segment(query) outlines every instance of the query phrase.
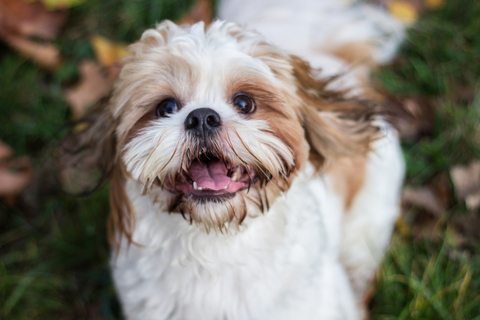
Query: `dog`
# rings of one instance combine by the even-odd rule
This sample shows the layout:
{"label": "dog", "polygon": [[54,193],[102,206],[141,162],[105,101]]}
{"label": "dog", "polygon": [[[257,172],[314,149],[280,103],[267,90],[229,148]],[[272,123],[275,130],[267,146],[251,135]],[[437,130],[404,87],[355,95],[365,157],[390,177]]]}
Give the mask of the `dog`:
{"label": "dog", "polygon": [[374,7],[331,0],[227,0],[220,3],[219,19],[207,27],[202,23],[184,27],[165,21],[144,32],[139,41],[131,45],[111,97],[103,106],[93,111],[96,120],[76,136],[76,143],[88,147],[88,161],[99,163],[111,179],[110,196],[111,213],[108,226],[112,249],[111,267],[116,288],[126,319],[206,319],[210,320],[281,319],[358,319],[367,317],[364,296],[386,249],[399,211],[399,198],[404,172],[404,164],[396,131],[387,121],[381,99],[370,86],[368,76],[372,67],[391,60],[403,35],[402,27],[389,15]]}

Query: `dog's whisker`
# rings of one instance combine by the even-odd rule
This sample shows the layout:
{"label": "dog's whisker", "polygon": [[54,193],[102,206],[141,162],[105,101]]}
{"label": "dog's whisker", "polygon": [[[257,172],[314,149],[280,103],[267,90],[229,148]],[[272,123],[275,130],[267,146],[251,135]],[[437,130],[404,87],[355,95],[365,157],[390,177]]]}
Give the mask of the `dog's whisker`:
{"label": "dog's whisker", "polygon": [[233,146],[229,135],[227,131],[227,138],[226,140],[228,145],[233,153],[234,153],[238,160],[248,168],[248,166],[247,162],[242,159],[238,154]]}
{"label": "dog's whisker", "polygon": [[236,135],[244,147],[255,160],[259,163],[258,170],[260,170],[267,180],[274,183],[278,185],[279,184],[275,181],[272,181],[272,179],[271,175],[268,174],[269,171],[264,171],[261,166],[262,166],[262,163],[254,154],[248,147],[235,129],[233,127],[233,131],[234,130]]}
{"label": "dog's whisker", "polygon": [[[170,163],[174,157],[178,149],[179,144],[182,142],[182,138],[184,134],[182,134],[182,136],[178,140],[174,150],[170,158],[169,159],[162,168],[153,175],[154,176],[158,176]],[[150,183],[151,184],[153,183],[153,179]]]}
{"label": "dog's whisker", "polygon": [[[155,153],[157,149],[162,143],[165,140],[169,137],[171,133],[168,135],[163,139],[162,138],[163,136],[171,130],[175,128],[172,127],[170,128],[169,128],[164,132],[162,134],[159,138],[159,141],[155,147],[150,153],[144,163],[146,163],[150,160],[151,156]],[[160,140],[161,138],[162,140]]]}

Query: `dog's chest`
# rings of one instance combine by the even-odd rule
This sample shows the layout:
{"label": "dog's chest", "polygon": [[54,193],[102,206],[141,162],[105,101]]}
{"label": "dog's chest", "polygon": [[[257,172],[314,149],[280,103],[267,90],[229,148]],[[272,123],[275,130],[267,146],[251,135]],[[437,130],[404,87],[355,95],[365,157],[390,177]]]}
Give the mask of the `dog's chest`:
{"label": "dog's chest", "polygon": [[[179,216],[155,211],[155,207],[144,197],[136,195],[134,186],[130,186],[130,193],[138,215],[134,239],[145,247],[132,246],[120,250],[117,257],[113,257],[112,264],[116,284],[126,314],[132,319],[269,319],[283,308],[309,308],[318,305],[311,300],[319,297],[314,292],[322,275],[322,268],[325,257],[335,255],[337,242],[331,235],[339,234],[340,212],[333,195],[328,196],[320,179],[298,177],[285,197],[277,200],[269,212],[254,219],[247,219],[241,232],[233,234],[206,233],[195,226],[191,226]],[[323,215],[326,210],[330,215]]]}

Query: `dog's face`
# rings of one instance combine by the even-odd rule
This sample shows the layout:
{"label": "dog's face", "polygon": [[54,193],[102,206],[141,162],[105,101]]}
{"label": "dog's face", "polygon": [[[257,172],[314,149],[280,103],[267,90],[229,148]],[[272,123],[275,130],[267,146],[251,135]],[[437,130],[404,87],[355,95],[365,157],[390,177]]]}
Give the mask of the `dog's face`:
{"label": "dog's face", "polygon": [[288,57],[253,33],[235,34],[242,29],[234,25],[216,23],[205,32],[203,24],[198,24],[188,29],[182,29],[167,21],[156,29],[147,31],[139,42],[132,46],[133,55],[127,61],[120,75],[112,101],[115,115],[120,119],[117,130],[119,154],[127,176],[143,184],[145,193],[162,194],[157,198],[168,204],[167,210],[182,213],[189,219],[208,228],[222,228],[229,222],[241,223],[252,203],[263,211],[277,190],[286,190],[291,174],[303,166],[308,156],[308,145],[299,115],[292,103],[292,94],[296,89],[291,81],[285,81],[284,77],[292,77]]}
{"label": "dog's face", "polygon": [[133,213],[122,188],[126,179],[133,179],[143,186],[143,191],[159,202],[164,211],[180,213],[201,227],[222,229],[231,224],[239,225],[246,216],[265,211],[280,193],[287,190],[296,173],[304,167],[309,158],[319,166],[326,160],[334,161],[336,157],[366,152],[374,131],[373,110],[358,101],[343,99],[343,93],[325,91],[326,83],[312,79],[313,72],[306,63],[272,45],[255,32],[247,31],[236,25],[217,22],[205,30],[202,23],[183,29],[168,21],[144,33],[140,41],[130,46],[131,56],[126,59],[108,106],[104,112],[109,113],[108,121],[97,126],[97,132],[112,127],[114,133],[100,139],[115,139],[116,149],[112,157],[113,177],[111,202],[115,227],[128,234],[128,226]]}

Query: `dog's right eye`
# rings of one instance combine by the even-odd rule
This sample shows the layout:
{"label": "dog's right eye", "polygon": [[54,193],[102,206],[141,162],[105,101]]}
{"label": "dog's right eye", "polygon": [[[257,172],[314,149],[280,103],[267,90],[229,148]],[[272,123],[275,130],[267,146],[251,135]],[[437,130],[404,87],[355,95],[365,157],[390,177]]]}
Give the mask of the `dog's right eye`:
{"label": "dog's right eye", "polygon": [[165,117],[169,114],[171,114],[175,113],[178,109],[178,107],[176,101],[172,99],[165,99],[157,105],[156,113],[157,117]]}

